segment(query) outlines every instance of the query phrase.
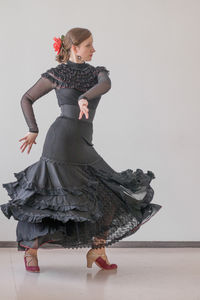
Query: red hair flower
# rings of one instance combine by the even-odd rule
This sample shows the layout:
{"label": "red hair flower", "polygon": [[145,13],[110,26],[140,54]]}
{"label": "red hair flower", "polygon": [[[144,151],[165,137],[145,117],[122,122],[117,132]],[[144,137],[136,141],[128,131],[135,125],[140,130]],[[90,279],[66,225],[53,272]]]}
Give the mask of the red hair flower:
{"label": "red hair flower", "polygon": [[57,38],[55,37],[52,39],[56,42],[53,44],[54,49],[57,53],[58,56],[59,52],[60,54],[61,48],[63,45],[64,34],[63,36],[62,34],[61,38]]}

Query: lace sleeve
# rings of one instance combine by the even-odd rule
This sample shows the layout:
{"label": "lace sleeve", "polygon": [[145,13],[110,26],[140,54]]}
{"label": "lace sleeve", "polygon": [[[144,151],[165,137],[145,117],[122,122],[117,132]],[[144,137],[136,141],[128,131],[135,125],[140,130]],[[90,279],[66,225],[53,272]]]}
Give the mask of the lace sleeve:
{"label": "lace sleeve", "polygon": [[45,78],[41,77],[22,97],[21,100],[21,107],[27,124],[29,129],[29,132],[39,132],[33,109],[33,103],[38,99],[46,94],[56,87],[54,83],[53,83],[49,80]]}
{"label": "lace sleeve", "polygon": [[109,75],[109,71],[104,67],[103,66],[99,66],[97,67],[96,68],[97,72],[98,76],[97,74],[98,83],[81,95],[79,96],[78,100],[82,99],[91,100],[104,94],[111,88],[111,81],[108,75]]}

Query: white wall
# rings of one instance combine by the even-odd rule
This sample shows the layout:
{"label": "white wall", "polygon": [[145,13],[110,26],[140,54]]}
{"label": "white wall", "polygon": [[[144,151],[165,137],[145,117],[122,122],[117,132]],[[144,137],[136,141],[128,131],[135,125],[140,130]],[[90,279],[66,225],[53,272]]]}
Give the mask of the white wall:
{"label": "white wall", "polygon": [[[192,241],[199,240],[199,213],[200,205],[199,200],[200,144],[199,140],[200,92],[199,78],[200,68],[199,52],[200,48],[200,0],[134,0],[68,1],[64,0],[50,1],[28,0],[10,1],[0,0],[1,45],[0,49],[1,115],[0,122],[1,130],[0,203],[6,203],[9,199],[6,190],[2,188],[2,183],[15,181],[13,173],[18,172],[39,159],[47,130],[60,112],[54,92],[49,93],[35,103],[34,108],[40,131],[38,138],[29,155],[19,152],[20,140],[28,131],[20,106],[21,97],[39,78],[41,74],[49,68],[57,65],[53,48],[53,37],[65,34],[71,27],[84,27],[90,29],[93,35],[96,52],[91,62],[94,66],[103,65],[109,69],[112,82],[112,89],[102,97],[95,117],[93,142],[97,151],[117,171],[140,168],[145,171],[152,170],[156,177],[152,182],[155,194],[152,202],[163,205],[162,209],[134,235],[124,240],[151,241]],[[12,217],[9,221],[1,212],[0,240],[15,240],[15,231],[16,221]]]}

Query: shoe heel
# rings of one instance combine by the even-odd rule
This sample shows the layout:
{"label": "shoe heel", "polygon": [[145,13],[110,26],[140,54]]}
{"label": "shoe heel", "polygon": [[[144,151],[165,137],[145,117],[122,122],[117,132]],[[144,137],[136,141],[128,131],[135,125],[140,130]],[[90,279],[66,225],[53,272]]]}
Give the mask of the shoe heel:
{"label": "shoe heel", "polygon": [[87,260],[87,266],[88,268],[92,268],[93,261],[91,260]]}
{"label": "shoe heel", "polygon": [[90,258],[88,254],[86,258],[87,260],[87,266],[88,268],[92,268],[92,263],[93,265],[94,260],[91,256]]}

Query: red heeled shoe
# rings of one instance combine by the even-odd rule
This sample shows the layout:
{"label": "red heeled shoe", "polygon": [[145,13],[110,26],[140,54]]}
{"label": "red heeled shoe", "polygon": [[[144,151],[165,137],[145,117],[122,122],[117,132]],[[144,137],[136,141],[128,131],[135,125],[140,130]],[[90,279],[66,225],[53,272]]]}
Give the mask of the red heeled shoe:
{"label": "red heeled shoe", "polygon": [[40,270],[39,266],[31,266],[27,265],[33,260],[31,259],[28,263],[26,257],[29,256],[33,257],[34,256],[28,253],[25,253],[24,256],[25,267],[27,271],[34,272],[40,272]]}
{"label": "red heeled shoe", "polygon": [[86,259],[87,257],[87,266],[88,268],[92,268],[92,266],[93,262],[102,269],[107,270],[116,269],[117,267],[117,265],[115,264],[110,264],[106,255],[107,254],[98,254],[91,249],[87,252]]}

